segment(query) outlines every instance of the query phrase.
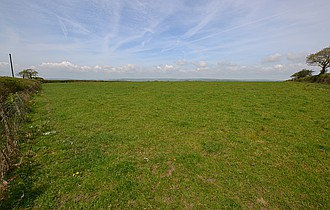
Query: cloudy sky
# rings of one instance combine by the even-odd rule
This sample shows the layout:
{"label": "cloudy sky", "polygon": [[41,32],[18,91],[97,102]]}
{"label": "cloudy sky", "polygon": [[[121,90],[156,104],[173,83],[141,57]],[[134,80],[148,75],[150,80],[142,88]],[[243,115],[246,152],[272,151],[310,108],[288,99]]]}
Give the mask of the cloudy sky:
{"label": "cloudy sky", "polygon": [[305,65],[305,56],[330,46],[330,27],[329,16],[330,0],[324,0],[180,0],[15,0],[0,0],[0,75],[11,75],[8,63],[8,54],[12,53],[16,72],[29,68],[36,69],[43,78],[98,79],[147,78],[200,78],[281,80],[288,79],[291,74],[304,68],[312,68]]}

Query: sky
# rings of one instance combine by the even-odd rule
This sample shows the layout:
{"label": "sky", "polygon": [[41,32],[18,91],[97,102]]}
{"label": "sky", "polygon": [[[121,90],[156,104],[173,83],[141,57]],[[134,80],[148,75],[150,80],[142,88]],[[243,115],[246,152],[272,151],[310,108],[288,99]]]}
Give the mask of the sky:
{"label": "sky", "polygon": [[102,80],[125,79],[160,79],[164,78],[185,79],[204,78],[209,79],[262,80],[286,80],[295,72],[305,68],[315,70],[317,74],[320,69],[305,65],[306,56],[330,46],[330,0],[324,0],[172,0],[7,0],[0,0],[0,76],[11,76],[8,53],[12,54],[15,72],[30,68],[38,71],[40,76],[47,79],[91,79]]}

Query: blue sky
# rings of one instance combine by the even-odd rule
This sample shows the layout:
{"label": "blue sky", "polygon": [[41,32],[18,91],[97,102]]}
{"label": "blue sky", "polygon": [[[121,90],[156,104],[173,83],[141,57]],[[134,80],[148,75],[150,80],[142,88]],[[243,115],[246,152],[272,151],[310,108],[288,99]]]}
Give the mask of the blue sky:
{"label": "blue sky", "polygon": [[241,0],[130,0],[16,0],[0,0],[0,75],[10,75],[8,60],[9,52],[13,55],[16,72],[28,68],[34,68],[43,78],[98,79],[142,78],[196,78],[285,80],[289,78],[291,74],[304,68],[319,70],[305,65],[305,57],[330,45],[329,0],[253,0],[249,1]]}

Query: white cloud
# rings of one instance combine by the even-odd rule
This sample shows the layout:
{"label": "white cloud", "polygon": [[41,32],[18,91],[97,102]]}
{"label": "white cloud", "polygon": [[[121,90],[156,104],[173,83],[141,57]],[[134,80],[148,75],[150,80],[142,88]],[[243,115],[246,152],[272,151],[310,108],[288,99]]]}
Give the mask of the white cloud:
{"label": "white cloud", "polygon": [[174,69],[176,68],[172,65],[171,65],[165,64],[167,65],[158,65],[151,71],[164,72],[168,72],[176,70]]}
{"label": "white cloud", "polygon": [[278,64],[273,67],[278,70],[283,70],[284,66],[285,65],[279,64]]}
{"label": "white cloud", "polygon": [[208,63],[205,61],[201,61],[197,62],[193,62],[191,63],[199,68],[204,68],[208,67]]}
{"label": "white cloud", "polygon": [[44,62],[38,66],[49,71],[61,70],[73,72],[87,72],[108,73],[126,73],[135,70],[135,65],[131,64],[127,64],[122,66],[114,67],[106,65],[104,66],[98,65],[92,66],[88,66],[86,65],[82,66],[75,64],[72,63],[68,61],[64,61],[60,62]]}
{"label": "white cloud", "polygon": [[180,66],[186,65],[190,63],[189,62],[183,59],[179,59],[181,60],[176,61],[176,64]]}
{"label": "white cloud", "polygon": [[231,71],[237,71],[243,68],[245,68],[245,66],[240,66],[237,64],[231,62],[225,61],[222,61],[218,62],[218,67],[221,69],[223,69]]}
{"label": "white cloud", "polygon": [[278,53],[276,53],[276,54],[265,57],[262,62],[264,63],[277,62],[281,60],[282,55]]}
{"label": "white cloud", "polygon": [[45,62],[36,67],[42,77],[49,78],[57,78],[56,75],[59,71],[67,78],[76,78],[78,74],[83,76],[79,78],[97,79],[134,78],[141,78],[141,75],[150,75],[147,77],[159,78],[176,76],[182,78],[195,78],[244,79],[280,79],[280,80],[289,78],[289,76],[301,69],[306,68],[306,64],[302,63],[286,63],[266,65],[267,64],[253,65],[247,65],[226,61],[221,61],[215,64],[209,63],[204,61],[194,62],[189,62],[192,68],[187,68],[187,66],[173,65],[170,64],[158,65],[152,67],[144,66],[137,66],[133,64],[127,64],[119,66],[99,65],[86,65],[82,66],[72,63],[69,61],[64,61],[60,62]]}
{"label": "white cloud", "polygon": [[93,68],[96,69],[102,69],[102,67],[98,65],[97,65]]}
{"label": "white cloud", "polygon": [[172,65],[166,65],[164,66],[165,70],[169,71],[170,70],[174,70],[174,66]]}
{"label": "white cloud", "polygon": [[63,68],[78,69],[79,67],[80,66],[70,63],[72,62],[67,61],[63,61],[59,63],[53,62],[44,62],[41,64],[40,65],[41,67],[54,68]]}
{"label": "white cloud", "polygon": [[135,65],[131,64],[126,64],[126,65],[118,67],[113,67],[109,69],[107,68],[109,67],[105,67],[105,70],[106,68],[108,72],[117,73],[128,73],[134,71],[136,69]]}
{"label": "white cloud", "polygon": [[296,72],[304,68],[306,68],[306,64],[302,63],[291,63],[289,64],[278,64],[271,66],[255,66],[255,72],[263,72],[276,74],[280,74],[284,73],[289,76],[290,75],[294,72]]}
{"label": "white cloud", "polygon": [[92,67],[88,66],[83,66],[82,65],[81,70],[85,71],[89,71],[92,70]]}

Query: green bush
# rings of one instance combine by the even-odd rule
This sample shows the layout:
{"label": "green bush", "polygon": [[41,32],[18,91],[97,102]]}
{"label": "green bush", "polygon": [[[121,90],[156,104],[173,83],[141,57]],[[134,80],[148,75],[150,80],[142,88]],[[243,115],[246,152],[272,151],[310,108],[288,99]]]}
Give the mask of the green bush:
{"label": "green bush", "polygon": [[0,103],[4,102],[7,98],[9,94],[24,91],[31,91],[33,92],[39,89],[40,89],[41,86],[39,81],[35,80],[31,80],[15,78],[7,77],[0,77]]}
{"label": "green bush", "polygon": [[305,77],[294,80],[293,81],[303,82],[318,83],[326,84],[330,84],[330,73],[326,73],[326,74],[310,76]]}
{"label": "green bush", "polygon": [[323,74],[319,76],[319,81],[317,82],[325,84],[330,84],[330,73],[326,73],[328,74]]}

